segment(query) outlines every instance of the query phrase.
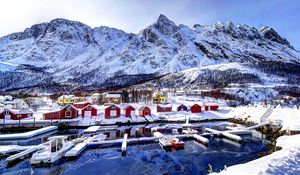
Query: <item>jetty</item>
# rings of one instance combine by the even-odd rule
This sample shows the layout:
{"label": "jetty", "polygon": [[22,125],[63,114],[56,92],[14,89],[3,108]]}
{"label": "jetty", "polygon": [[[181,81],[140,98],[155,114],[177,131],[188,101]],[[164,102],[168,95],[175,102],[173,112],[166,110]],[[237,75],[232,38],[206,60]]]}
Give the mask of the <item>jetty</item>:
{"label": "jetty", "polygon": [[5,140],[14,140],[27,139],[43,134],[53,131],[57,130],[59,128],[56,126],[50,126],[43,128],[27,132],[23,133],[7,134],[1,134],[0,137],[0,141]]}
{"label": "jetty", "polygon": [[34,147],[27,149],[26,150],[16,154],[12,155],[7,158],[6,157],[7,166],[10,166],[30,156],[36,151],[41,148],[42,148],[43,144],[39,144],[41,145],[38,145]]}
{"label": "jetty", "polygon": [[85,142],[83,142],[78,144],[70,150],[65,153],[64,156],[65,157],[74,158],[78,156],[87,148],[87,143]]}
{"label": "jetty", "polygon": [[220,136],[227,137],[225,138],[231,139],[235,141],[239,141],[238,142],[242,141],[242,137],[239,136],[225,131],[220,131],[213,129],[209,128],[205,128],[205,132],[206,131],[215,135]]}
{"label": "jetty", "polygon": [[84,130],[83,133],[87,134],[88,133],[96,133],[100,128],[100,126],[90,126],[90,127]]}

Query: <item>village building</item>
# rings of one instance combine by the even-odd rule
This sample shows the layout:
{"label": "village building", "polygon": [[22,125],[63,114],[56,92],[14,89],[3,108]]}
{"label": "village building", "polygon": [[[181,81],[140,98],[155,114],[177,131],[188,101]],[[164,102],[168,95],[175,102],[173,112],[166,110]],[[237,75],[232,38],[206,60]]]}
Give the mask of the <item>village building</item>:
{"label": "village building", "polygon": [[143,117],[147,116],[151,116],[151,109],[147,106],[142,106],[139,110],[139,115]]}
{"label": "village building", "polygon": [[157,106],[157,112],[171,112],[172,110],[172,105],[170,104],[160,104],[158,105]]}
{"label": "village building", "polygon": [[133,106],[129,105],[127,106],[123,109],[125,117],[134,117],[136,115],[135,112],[135,108]]}
{"label": "village building", "polygon": [[110,106],[105,109],[105,117],[106,119],[115,118],[119,118],[120,116],[120,109],[119,107],[115,105],[112,105]]}
{"label": "village building", "polygon": [[183,105],[182,103],[181,105],[177,107],[177,111],[188,111],[188,110],[187,106]]}
{"label": "village building", "polygon": [[212,103],[205,103],[204,107],[205,109],[205,111],[211,110],[212,111],[217,111],[219,108],[218,104]]}
{"label": "village building", "polygon": [[5,100],[0,102],[4,107],[4,108],[13,109],[28,109],[29,107],[27,103],[22,99],[5,99]]}
{"label": "village building", "polygon": [[74,95],[63,95],[58,98],[57,103],[61,106],[62,106],[75,103],[80,102],[84,102],[85,100],[85,98],[83,97],[78,97]]}
{"label": "village building", "polygon": [[70,119],[78,117],[78,110],[72,105],[68,105],[64,107],[64,108],[53,111],[43,113],[43,117],[45,120],[49,120],[64,119]]}
{"label": "village building", "polygon": [[105,103],[110,104],[120,104],[122,100],[121,95],[122,94],[117,94],[109,93],[105,95]]}
{"label": "village building", "polygon": [[19,120],[33,116],[33,112],[27,109],[9,109],[5,108],[4,110],[0,111],[0,119],[11,120]]}
{"label": "village building", "polygon": [[90,117],[97,116],[97,109],[91,105],[89,105],[85,106],[85,107],[81,109],[81,113],[82,117]]}
{"label": "village building", "polygon": [[103,102],[103,95],[100,93],[96,93],[92,94],[90,98],[92,99],[90,99],[92,104],[102,104]]}
{"label": "village building", "polygon": [[195,105],[191,106],[190,111],[193,113],[201,113],[201,106],[197,104],[193,104]]}
{"label": "village building", "polygon": [[157,91],[157,92],[153,94],[152,99],[152,101],[154,104],[165,103],[167,102],[167,96],[163,95],[160,91]]}

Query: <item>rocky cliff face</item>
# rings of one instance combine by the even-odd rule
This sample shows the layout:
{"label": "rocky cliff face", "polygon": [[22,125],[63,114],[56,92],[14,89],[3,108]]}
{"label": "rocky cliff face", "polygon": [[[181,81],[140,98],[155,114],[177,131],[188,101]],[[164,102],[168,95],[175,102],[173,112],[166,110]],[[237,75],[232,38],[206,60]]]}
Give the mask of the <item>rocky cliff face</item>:
{"label": "rocky cliff face", "polygon": [[106,87],[126,86],[139,83],[176,73],[192,68],[231,63],[244,64],[248,67],[254,65],[270,65],[280,63],[286,63],[297,66],[300,62],[300,53],[293,48],[289,42],[270,27],[264,27],[260,30],[246,25],[235,25],[231,22],[224,23],[217,22],[210,26],[204,26],[196,24],[191,28],[181,24],[177,25],[162,14],[156,21],[137,34],[127,33],[117,29],[106,27],[91,28],[79,22],[62,19],[56,19],[48,23],[34,25],[23,32],[15,33],[0,38],[0,72],[1,76],[0,85],[1,91],[37,88],[40,91],[53,91],[87,89]]}

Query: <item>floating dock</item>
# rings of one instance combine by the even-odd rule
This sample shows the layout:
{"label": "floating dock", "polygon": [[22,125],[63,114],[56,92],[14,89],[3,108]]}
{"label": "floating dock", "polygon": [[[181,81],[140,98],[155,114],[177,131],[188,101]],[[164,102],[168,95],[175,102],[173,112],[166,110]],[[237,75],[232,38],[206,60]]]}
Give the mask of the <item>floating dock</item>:
{"label": "floating dock", "polygon": [[70,150],[65,153],[64,156],[65,157],[73,158],[78,156],[79,155],[86,149],[87,145],[87,143],[85,142],[83,142],[78,144]]}
{"label": "floating dock", "polygon": [[56,126],[49,126],[44,128],[43,128],[27,132],[23,133],[9,134],[1,134],[0,137],[0,141],[5,140],[13,140],[24,139],[28,139],[36,136],[39,135],[56,130],[59,128]]}
{"label": "floating dock", "polygon": [[7,166],[13,165],[13,164],[30,156],[31,154],[32,156],[32,153],[36,151],[40,148],[41,148],[42,144],[40,145],[38,145],[34,147],[21,152],[8,157],[6,160],[7,164]]}
{"label": "floating dock", "polygon": [[97,132],[100,128],[100,126],[90,126],[90,127],[84,130],[83,133],[87,134],[88,133],[93,133]]}
{"label": "floating dock", "polygon": [[209,141],[208,139],[202,136],[195,134],[193,134],[192,137],[199,142],[205,145],[208,145]]}
{"label": "floating dock", "polygon": [[225,131],[220,131],[213,129],[209,128],[205,128],[205,131],[209,132],[215,135],[220,136],[227,137],[225,138],[231,139],[235,141],[239,141],[238,142],[242,141],[242,137],[239,136]]}

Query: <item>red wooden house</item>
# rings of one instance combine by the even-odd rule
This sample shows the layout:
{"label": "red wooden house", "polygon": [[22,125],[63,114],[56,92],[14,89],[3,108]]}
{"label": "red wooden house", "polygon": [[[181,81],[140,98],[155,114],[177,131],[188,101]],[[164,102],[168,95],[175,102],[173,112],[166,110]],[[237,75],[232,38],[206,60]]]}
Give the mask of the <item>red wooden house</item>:
{"label": "red wooden house", "polygon": [[53,111],[48,112],[43,114],[43,118],[47,120],[51,120],[54,119],[52,120],[61,119],[67,119],[74,118],[78,117],[78,112],[76,108],[72,105],[68,105],[63,108],[59,110]]}
{"label": "red wooden house", "polygon": [[0,112],[0,118],[3,119],[7,119],[16,120],[23,119],[29,117],[31,117],[33,114],[34,113],[26,109],[17,110],[9,109],[4,109],[4,110]]}
{"label": "red wooden house", "polygon": [[197,104],[195,104],[192,106],[191,107],[190,109],[192,113],[201,113],[201,106]]}
{"label": "red wooden house", "polygon": [[91,105],[87,105],[87,106],[82,109],[81,108],[81,113],[82,117],[88,117],[97,116],[97,109]]}
{"label": "red wooden house", "polygon": [[211,110],[212,111],[216,111],[220,108],[219,107],[217,104],[213,103],[206,103],[204,107],[205,107],[205,111]]}
{"label": "red wooden house", "polygon": [[130,117],[135,116],[135,108],[130,105],[129,105],[125,107],[124,110],[125,117]]}
{"label": "red wooden house", "polygon": [[119,107],[115,105],[112,105],[110,106],[105,109],[105,117],[106,119],[115,118],[119,118],[120,116],[120,109]]}
{"label": "red wooden house", "polygon": [[74,107],[79,109],[84,108],[89,105],[91,105],[91,103],[87,102],[78,102],[73,104]]}
{"label": "red wooden house", "polygon": [[218,105],[211,105],[210,108],[210,110],[215,111],[216,111],[220,108],[219,107]]}
{"label": "red wooden house", "polygon": [[143,117],[148,116],[146,115],[151,115],[151,110],[148,106],[144,106],[140,108],[139,111],[139,115]]}
{"label": "red wooden house", "polygon": [[177,107],[177,111],[187,111],[188,110],[187,106],[186,106],[182,104],[181,105]]}
{"label": "red wooden house", "polygon": [[158,105],[157,106],[157,112],[171,112],[172,110],[172,105],[170,104],[160,104]]}

